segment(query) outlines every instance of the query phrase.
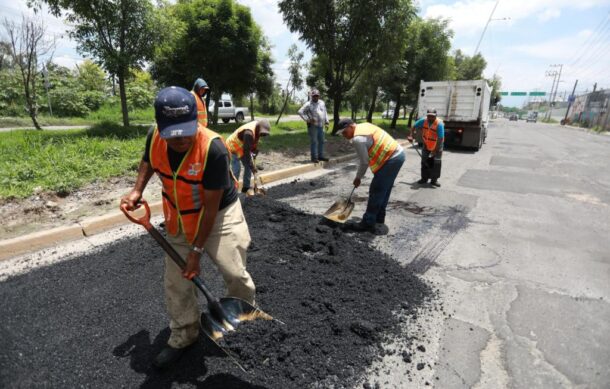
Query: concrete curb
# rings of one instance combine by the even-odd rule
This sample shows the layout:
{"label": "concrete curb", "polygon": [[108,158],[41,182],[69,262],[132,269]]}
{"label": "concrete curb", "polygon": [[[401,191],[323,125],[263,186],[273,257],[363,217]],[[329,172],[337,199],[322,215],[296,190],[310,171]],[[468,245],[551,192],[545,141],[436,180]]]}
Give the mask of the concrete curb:
{"label": "concrete curb", "polygon": [[[114,211],[105,215],[89,218],[74,224],[37,232],[19,237],[0,241],[0,261],[22,254],[46,248],[52,247],[57,244],[90,236],[100,233],[124,224],[130,223],[121,211]],[[355,153],[339,157],[328,162],[304,164],[259,175],[259,179],[265,184],[277,181],[334,165],[355,158]],[[162,201],[150,204],[152,215],[162,213]]]}
{"label": "concrete curb", "polygon": [[[86,219],[78,223],[38,232],[15,238],[0,241],[0,261],[22,254],[54,246],[56,244],[94,235],[130,222],[125,217],[121,211],[115,211],[106,215]],[[327,162],[315,163],[309,163],[259,175],[262,185],[333,166],[356,158],[356,154],[352,153],[335,158]],[[162,201],[150,204],[151,214],[162,213]],[[407,141],[399,141],[399,144],[404,145]]]}

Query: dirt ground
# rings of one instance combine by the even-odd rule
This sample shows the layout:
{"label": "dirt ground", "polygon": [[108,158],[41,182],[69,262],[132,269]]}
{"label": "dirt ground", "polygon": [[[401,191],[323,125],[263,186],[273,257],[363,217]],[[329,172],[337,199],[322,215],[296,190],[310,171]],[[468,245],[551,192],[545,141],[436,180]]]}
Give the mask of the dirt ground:
{"label": "dirt ground", "polygon": [[[119,199],[123,195],[131,190],[135,182],[135,173],[127,175],[93,183],[62,197],[55,193],[41,191],[26,199],[0,199],[0,239],[8,239],[56,227],[78,223],[87,218],[106,214],[118,209]],[[262,152],[257,159],[257,164],[262,170],[260,174],[310,162],[308,150],[299,149],[279,152]],[[330,139],[326,144],[327,153],[331,158],[339,156],[353,151],[350,145],[341,139]],[[157,178],[153,177],[149,183],[144,196],[149,201],[160,201],[160,184]]]}

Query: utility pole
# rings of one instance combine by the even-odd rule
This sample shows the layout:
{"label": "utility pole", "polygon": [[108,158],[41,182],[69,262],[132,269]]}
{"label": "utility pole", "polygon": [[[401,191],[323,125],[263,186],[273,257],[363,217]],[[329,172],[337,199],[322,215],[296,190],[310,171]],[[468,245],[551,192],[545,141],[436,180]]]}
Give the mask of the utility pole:
{"label": "utility pole", "polygon": [[558,72],[556,71],[552,71],[548,70],[550,71],[546,71],[545,75],[548,77],[553,77],[553,81],[551,89],[548,95],[549,97],[548,103],[549,107],[549,109],[545,115],[545,120],[549,119],[548,118],[548,113],[550,109],[553,92],[555,87],[555,83],[557,78]]}
{"label": "utility pole", "polygon": [[572,104],[575,99],[575,95],[574,97],[575,92],[578,82],[578,80],[576,80],[571,94],[568,98],[568,104],[564,118],[564,124],[566,123],[569,112],[570,109]]}
{"label": "utility pole", "polygon": [[559,67],[559,72],[554,71],[557,75],[557,81],[554,90],[551,91],[551,98],[549,106],[549,110],[547,116],[547,121],[551,118],[555,100],[559,85],[560,82],[563,65],[564,64],[554,64],[549,66],[554,68]]}

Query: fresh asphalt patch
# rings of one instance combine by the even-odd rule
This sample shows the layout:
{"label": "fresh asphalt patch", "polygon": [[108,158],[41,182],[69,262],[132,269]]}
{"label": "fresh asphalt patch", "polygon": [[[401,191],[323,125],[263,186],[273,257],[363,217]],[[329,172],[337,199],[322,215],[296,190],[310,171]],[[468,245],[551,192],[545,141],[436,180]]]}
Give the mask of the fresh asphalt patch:
{"label": "fresh asphalt patch", "polygon": [[[0,284],[3,312],[0,320],[0,387],[173,387],[237,388],[350,387],[361,381],[368,385],[364,372],[387,352],[402,353],[410,359],[414,342],[401,329],[424,309],[439,309],[435,288],[421,280],[410,267],[399,266],[398,261],[372,247],[373,234],[356,235],[322,223],[320,218],[276,200],[330,184],[323,179],[298,182],[271,188],[267,197],[246,198],[243,205],[253,241],[248,254],[248,268],[257,286],[257,302],[261,308],[284,323],[258,321],[246,323],[222,342],[248,371],[242,372],[203,335],[172,369],[155,371],[150,364],[169,336],[163,293],[163,253],[150,237],[144,235],[123,239],[67,261],[9,278]],[[223,294],[222,279],[208,260],[204,262],[202,276],[217,295]],[[402,348],[387,350],[384,345],[398,341]]]}

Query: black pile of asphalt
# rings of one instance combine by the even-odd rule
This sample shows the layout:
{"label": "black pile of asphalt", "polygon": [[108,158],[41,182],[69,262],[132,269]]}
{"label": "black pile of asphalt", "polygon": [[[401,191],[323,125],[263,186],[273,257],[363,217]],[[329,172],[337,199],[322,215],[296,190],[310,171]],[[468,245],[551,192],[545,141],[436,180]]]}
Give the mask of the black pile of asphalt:
{"label": "black pile of asphalt", "polygon": [[[373,362],[389,352],[383,348],[387,341],[400,342],[397,352],[409,359],[415,341],[404,334],[404,326],[433,298],[434,290],[406,268],[373,247],[370,234],[356,235],[322,223],[320,217],[303,212],[277,200],[301,194],[328,184],[323,181],[297,182],[270,189],[268,196],[244,199],[243,206],[252,236],[252,243],[248,253],[248,269],[257,285],[257,302],[262,309],[284,323],[261,321],[247,322],[221,342],[248,371],[241,371],[203,336],[172,369],[157,372],[149,364],[166,343],[169,333],[163,295],[161,250],[148,235],[118,241],[88,254],[0,282],[3,312],[0,319],[0,387],[42,386],[47,387],[128,387],[167,388],[174,387],[247,388],[350,387],[363,380],[363,375]],[[222,280],[207,263],[202,275],[216,295],[223,292]],[[418,369],[415,359],[408,369]],[[406,378],[410,371],[401,372]]]}

